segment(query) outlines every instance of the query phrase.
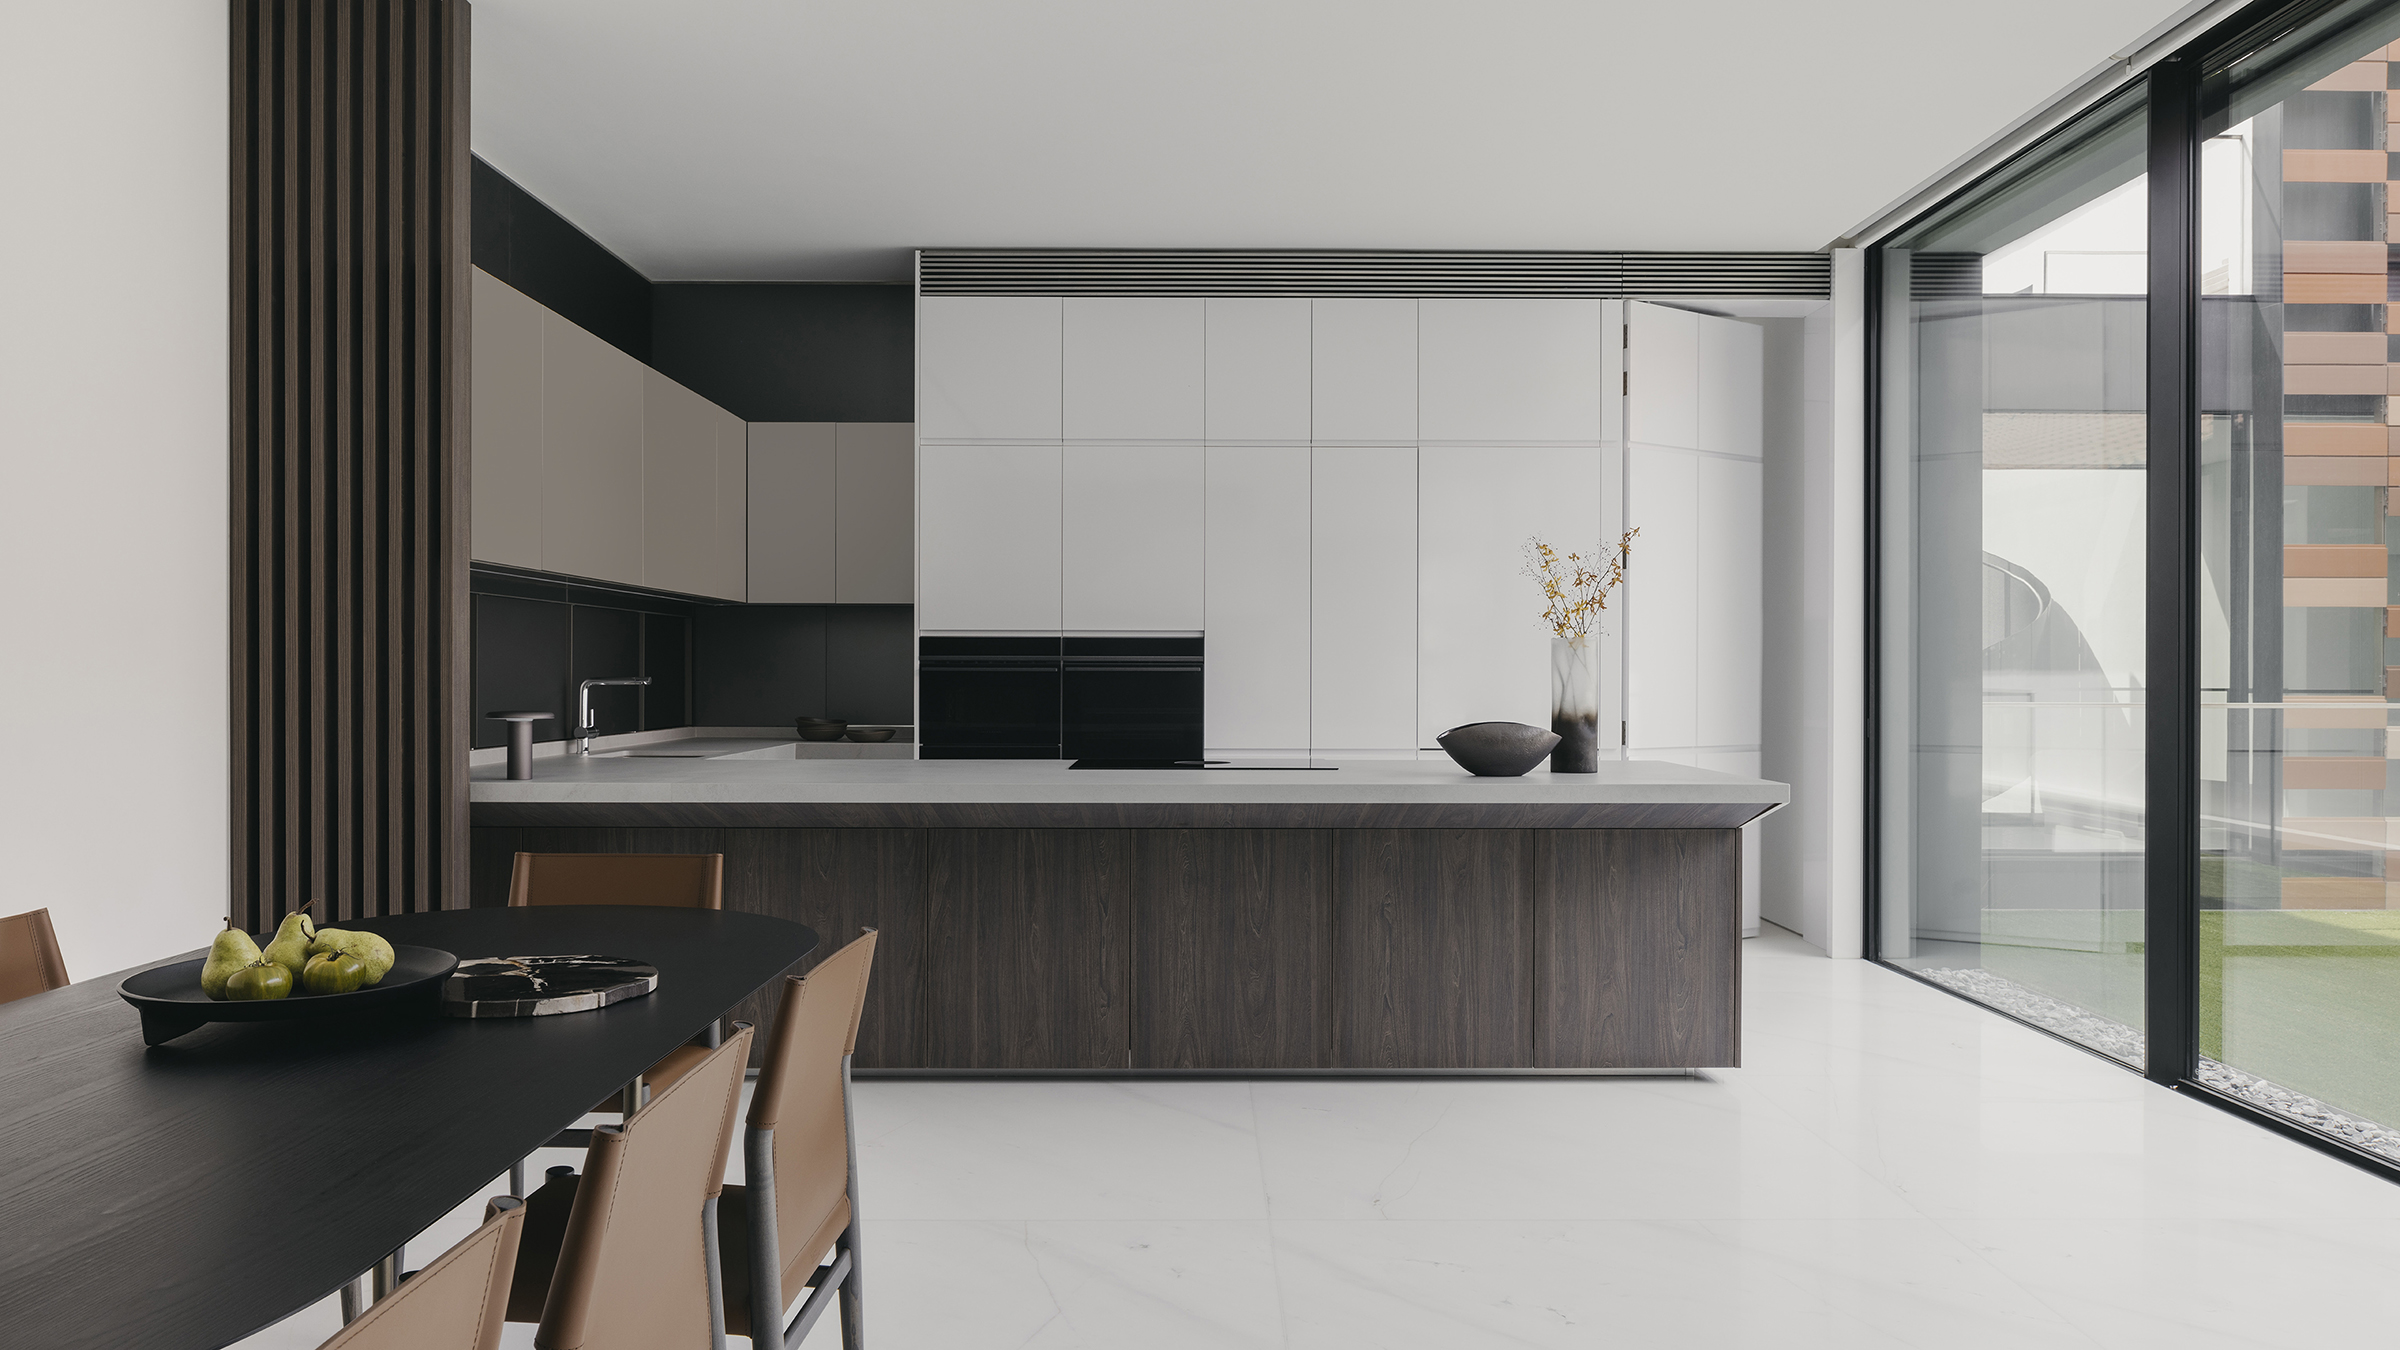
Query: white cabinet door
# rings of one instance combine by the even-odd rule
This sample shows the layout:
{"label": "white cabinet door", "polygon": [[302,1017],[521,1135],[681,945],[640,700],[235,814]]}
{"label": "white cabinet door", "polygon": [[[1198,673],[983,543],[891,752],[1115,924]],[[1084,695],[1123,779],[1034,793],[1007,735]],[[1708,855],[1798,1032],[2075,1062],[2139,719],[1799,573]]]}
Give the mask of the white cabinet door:
{"label": "white cabinet door", "polygon": [[1420,438],[1427,441],[1596,441],[1600,440],[1601,301],[1573,299],[1426,299],[1418,302]]}
{"label": "white cabinet door", "polygon": [[1072,440],[1199,440],[1204,425],[1205,302],[1199,299],[1093,297],[1064,300],[1064,436]]}
{"label": "white cabinet door", "polygon": [[1310,438],[1311,396],[1311,301],[1302,298],[1227,298],[1206,301],[1206,437],[1212,441],[1270,441],[1303,444]]}
{"label": "white cabinet door", "polygon": [[918,530],[920,570],[918,620],[921,631],[1054,632],[1060,629],[1061,446],[1051,445],[969,446],[928,445],[921,448]]}
{"label": "white cabinet door", "polygon": [[1763,330],[1754,324],[1711,316],[1696,316],[1697,390],[1694,446],[1707,452],[1757,458],[1762,454],[1763,420]]}
{"label": "white cabinet door", "polygon": [[715,425],[717,502],[711,585],[706,594],[738,601],[747,599],[747,423],[727,411],[711,404],[710,415]]}
{"label": "white cabinet door", "polygon": [[1203,626],[1205,454],[1198,446],[1067,446],[1064,451],[1063,626],[1069,632],[1198,632]]}
{"label": "white cabinet door", "polygon": [[1698,687],[1701,681],[1697,628],[1699,607],[1714,600],[1699,590],[1699,464],[1702,457],[1687,451],[1639,445],[1627,449],[1626,521],[1638,530],[1623,596],[1627,683],[1627,744],[1630,757],[1692,763],[1698,739]]}
{"label": "white cabinet door", "polygon": [[1536,534],[1560,553],[1599,553],[1601,481],[1598,448],[1425,447],[1419,454],[1419,746],[1431,747],[1442,730],[1469,722],[1501,720],[1549,726],[1549,630],[1538,585],[1522,573],[1524,543]]}
{"label": "white cabinet door", "polygon": [[716,433],[717,409],[703,398],[658,372],[644,369],[643,444],[644,503],[643,507],[644,585],[685,594],[713,594],[721,583],[717,575],[718,487]]}
{"label": "white cabinet door", "polygon": [[831,603],[837,599],[838,458],[836,424],[820,422],[763,422],[749,424],[748,597],[760,603]]}
{"label": "white cabinet door", "polygon": [[1626,336],[1623,357],[1631,391],[1626,395],[1627,441],[1684,448],[1700,448],[1700,315],[1645,302],[1626,302]]}
{"label": "white cabinet door", "polygon": [[1312,306],[1312,439],[1319,441],[1413,441],[1417,439],[1418,302],[1410,299],[1319,299]]}
{"label": "white cabinet door", "polygon": [[836,600],[841,603],[908,604],[914,600],[915,445],[913,423],[843,423],[837,427]]}
{"label": "white cabinet door", "polygon": [[1417,724],[1417,451],[1412,448],[1316,446],[1312,451],[1311,520],[1311,744],[1318,751],[1415,749]]}
{"label": "white cabinet door", "polygon": [[544,372],[541,415],[543,452],[542,569],[566,575],[644,585],[644,365],[576,325],[547,311],[542,318]]}
{"label": "white cabinet door", "polygon": [[541,568],[541,518],[543,491],[541,430],[543,306],[478,268],[472,271],[471,402],[472,467],[471,558],[536,570]]}
{"label": "white cabinet door", "polygon": [[1302,751],[1310,744],[1311,570],[1311,456],[1307,447],[1217,447],[1207,451],[1205,614],[1206,652],[1206,745],[1212,749]]}
{"label": "white cabinet door", "polygon": [[930,439],[1055,440],[1061,436],[1061,300],[1054,297],[977,297],[921,297],[918,302],[919,404],[923,435]]}
{"label": "white cabinet door", "polygon": [[1762,638],[1762,462],[1699,456],[1694,464],[1696,485],[1693,522],[1695,569],[1693,583],[1699,599],[1693,614],[1696,670],[1695,745],[1719,747],[1757,747],[1761,740]]}

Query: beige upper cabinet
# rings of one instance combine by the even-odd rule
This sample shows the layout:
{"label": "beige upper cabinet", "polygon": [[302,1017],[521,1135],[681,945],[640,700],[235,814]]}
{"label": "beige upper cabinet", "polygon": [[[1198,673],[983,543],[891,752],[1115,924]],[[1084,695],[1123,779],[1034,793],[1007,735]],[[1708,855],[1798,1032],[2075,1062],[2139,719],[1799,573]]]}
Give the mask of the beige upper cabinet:
{"label": "beige upper cabinet", "polygon": [[473,273],[470,554],[474,560],[715,598],[743,600],[747,589],[746,426],[740,419],[479,269]]}
{"label": "beige upper cabinet", "polygon": [[543,499],[541,517],[542,571],[636,585],[645,585],[644,459],[646,367],[578,325],[545,310],[542,320],[544,370],[541,391]]}
{"label": "beige upper cabinet", "polygon": [[688,594],[717,594],[722,584],[716,569],[718,475],[715,406],[657,371],[645,371],[643,460],[645,491],[643,518],[645,548],[643,585]]}
{"label": "beige upper cabinet", "polygon": [[749,426],[749,600],[780,603],[910,603],[914,600],[915,426],[909,423],[761,423]]}
{"label": "beige upper cabinet", "polygon": [[766,603],[830,603],[837,599],[836,542],[838,459],[836,423],[760,422],[749,425],[748,562],[748,599]]}
{"label": "beige upper cabinet", "polygon": [[472,447],[471,556],[478,560],[531,569],[541,568],[543,481],[541,403],[543,360],[543,307],[482,270],[472,272]]}
{"label": "beige upper cabinet", "polygon": [[836,600],[841,603],[909,604],[915,599],[915,429],[912,423],[841,423],[836,427],[837,461]]}

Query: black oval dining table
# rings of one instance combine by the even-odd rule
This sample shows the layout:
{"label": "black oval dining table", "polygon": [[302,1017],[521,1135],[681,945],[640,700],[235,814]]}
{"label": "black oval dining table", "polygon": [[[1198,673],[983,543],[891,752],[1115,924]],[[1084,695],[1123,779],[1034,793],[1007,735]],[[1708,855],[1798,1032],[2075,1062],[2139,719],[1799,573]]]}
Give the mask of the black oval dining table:
{"label": "black oval dining table", "polygon": [[429,1226],[684,1041],[802,960],[818,943],[808,927],[756,914],[648,907],[564,906],[454,910],[341,924],[467,957],[581,953],[635,958],[659,969],[656,992],[592,1012],[514,1019],[417,1018],[357,1023],[216,1023],[146,1049],[136,1011],[116,994],[126,970],[0,1005],[0,1344],[31,1347],[222,1347],[333,1293]]}

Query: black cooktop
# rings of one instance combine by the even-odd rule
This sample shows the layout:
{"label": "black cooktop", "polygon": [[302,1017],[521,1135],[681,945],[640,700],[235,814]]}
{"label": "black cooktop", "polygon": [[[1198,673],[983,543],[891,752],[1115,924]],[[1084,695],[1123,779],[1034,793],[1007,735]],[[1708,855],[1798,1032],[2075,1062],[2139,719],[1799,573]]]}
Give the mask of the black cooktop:
{"label": "black cooktop", "polygon": [[1247,771],[1270,770],[1337,771],[1339,766],[1304,760],[1263,760],[1247,761],[1201,760],[1105,759],[1083,758],[1068,765],[1070,770],[1194,770]]}

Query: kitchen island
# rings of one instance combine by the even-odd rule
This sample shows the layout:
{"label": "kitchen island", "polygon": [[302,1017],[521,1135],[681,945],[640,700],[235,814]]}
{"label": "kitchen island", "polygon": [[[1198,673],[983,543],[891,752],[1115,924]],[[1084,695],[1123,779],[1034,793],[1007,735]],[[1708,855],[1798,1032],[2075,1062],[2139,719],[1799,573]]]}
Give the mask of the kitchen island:
{"label": "kitchen island", "polygon": [[727,907],[791,918],[835,939],[870,924],[883,934],[856,1061],[862,1073],[1077,1072],[1589,1072],[1687,1069],[1738,1064],[1741,826],[1789,798],[1785,785],[1655,762],[1604,762],[1599,774],[1476,779],[1443,760],[1342,760],[1337,770],[1075,771],[1056,761],[793,760],[743,757],[546,760],[528,782],[478,767],[472,787],[476,905],[504,903],[514,852],[723,852]]}

